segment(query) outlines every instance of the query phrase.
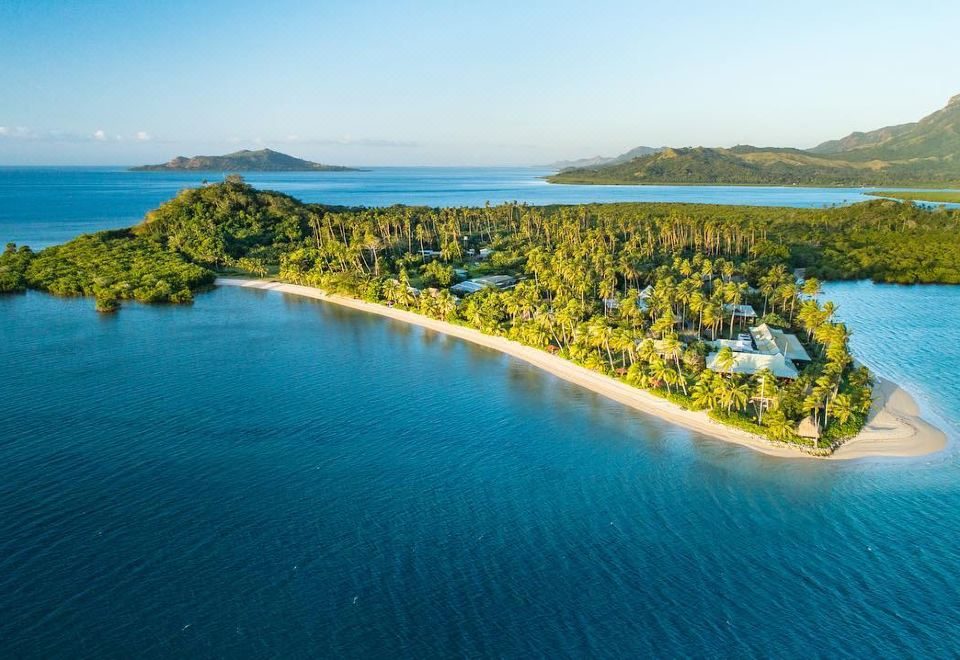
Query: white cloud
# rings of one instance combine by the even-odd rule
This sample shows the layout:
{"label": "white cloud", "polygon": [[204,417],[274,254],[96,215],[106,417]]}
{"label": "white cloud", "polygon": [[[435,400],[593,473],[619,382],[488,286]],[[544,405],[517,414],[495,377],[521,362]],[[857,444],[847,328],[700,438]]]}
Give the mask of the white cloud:
{"label": "white cloud", "polygon": [[136,134],[136,139],[139,141],[147,141],[151,140],[151,136],[148,132],[144,131],[138,131]]}
{"label": "white cloud", "polygon": [[97,129],[93,134],[93,139],[101,141],[106,140],[106,132],[102,129]]}
{"label": "white cloud", "polygon": [[35,131],[27,127],[21,126],[12,127],[6,126],[0,126],[0,137],[15,139],[32,139],[38,137]]}

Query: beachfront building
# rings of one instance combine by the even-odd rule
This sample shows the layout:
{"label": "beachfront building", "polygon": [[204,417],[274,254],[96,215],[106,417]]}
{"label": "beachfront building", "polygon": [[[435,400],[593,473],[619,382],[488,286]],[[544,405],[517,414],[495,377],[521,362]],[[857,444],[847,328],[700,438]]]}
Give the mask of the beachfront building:
{"label": "beachfront building", "polygon": [[491,288],[501,290],[508,290],[514,288],[517,282],[516,278],[506,275],[492,275],[472,279],[461,282],[450,287],[450,292],[460,295],[466,295],[480,291],[486,288]]}
{"label": "beachfront building", "polygon": [[764,354],[781,354],[790,360],[810,362],[811,358],[795,334],[786,333],[779,329],[770,327],[765,323],[749,329],[751,336],[758,352]]}
{"label": "beachfront building", "polygon": [[[720,339],[709,343],[715,350],[707,356],[706,364],[707,368],[720,373],[737,373],[753,375],[768,368],[777,378],[795,380],[799,373],[796,362],[808,362],[812,359],[796,336],[765,324],[750,328],[749,339],[745,333],[736,340]],[[732,362],[724,365],[719,358],[720,351],[728,347],[732,353]]]}
{"label": "beachfront building", "polygon": [[730,365],[721,365],[719,359],[719,352],[713,352],[708,355],[706,362],[706,368],[719,373],[752,375],[768,369],[777,378],[793,380],[797,378],[799,373],[794,363],[781,354],[765,355],[757,353],[737,352],[732,353],[733,361]]}

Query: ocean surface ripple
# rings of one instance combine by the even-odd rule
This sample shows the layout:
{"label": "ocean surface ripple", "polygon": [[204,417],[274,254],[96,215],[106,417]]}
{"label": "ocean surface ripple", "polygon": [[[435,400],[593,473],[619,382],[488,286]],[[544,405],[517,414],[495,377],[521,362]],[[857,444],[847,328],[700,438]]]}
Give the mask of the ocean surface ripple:
{"label": "ocean surface ripple", "polygon": [[[89,300],[59,299],[35,293],[0,298],[0,657],[208,657],[641,656],[951,656],[960,653],[960,516],[960,466],[954,449],[922,459],[835,463],[771,458],[687,431],[617,405],[500,354],[418,328],[317,302],[268,292],[224,288],[200,296],[192,307],[126,305],[118,315],[98,316]],[[880,372],[902,381],[955,433],[960,391],[954,372],[958,343],[920,341],[958,323],[960,290],[948,287],[904,288],[852,283],[827,287],[854,328],[854,351]]]}

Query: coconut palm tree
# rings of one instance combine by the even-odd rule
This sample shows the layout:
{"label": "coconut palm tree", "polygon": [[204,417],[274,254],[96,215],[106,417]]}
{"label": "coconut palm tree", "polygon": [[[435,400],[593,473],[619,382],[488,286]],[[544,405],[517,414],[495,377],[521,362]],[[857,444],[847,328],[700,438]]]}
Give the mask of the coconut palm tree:
{"label": "coconut palm tree", "polygon": [[748,383],[740,381],[733,381],[728,391],[727,399],[728,405],[728,412],[732,409],[740,411],[746,408],[750,398],[751,390]]}
{"label": "coconut palm tree", "polygon": [[711,371],[704,371],[698,380],[691,389],[691,397],[694,404],[700,407],[714,409],[717,404],[717,390],[714,381],[716,377]]}
{"label": "coconut palm tree", "polygon": [[436,313],[441,320],[447,320],[453,313],[456,309],[457,305],[456,300],[452,294],[447,289],[443,289],[435,296],[436,306]]}
{"label": "coconut palm tree", "polygon": [[855,409],[854,403],[851,397],[847,394],[843,393],[839,393],[834,398],[832,402],[831,408],[834,418],[842,424],[845,424],[853,416]]}
{"label": "coconut palm tree", "polygon": [[786,417],[783,411],[779,409],[774,409],[769,412],[765,419],[764,426],[766,426],[773,437],[780,440],[786,440],[794,435],[796,426],[794,422]]}
{"label": "coconut palm tree", "polygon": [[[672,358],[675,364],[677,372],[682,375],[682,371],[680,361],[680,357],[683,351],[683,346],[678,337],[675,333],[670,333],[661,340],[660,351],[665,357]],[[685,379],[681,377],[679,383],[685,395],[687,394]]]}
{"label": "coconut palm tree", "polygon": [[670,386],[673,381],[673,369],[663,360],[657,357],[650,362],[650,375],[653,379],[667,385],[668,394],[671,391]]}
{"label": "coconut palm tree", "polygon": [[726,373],[730,373],[736,363],[736,358],[734,353],[729,346],[722,347],[715,358],[715,363],[719,370]]}

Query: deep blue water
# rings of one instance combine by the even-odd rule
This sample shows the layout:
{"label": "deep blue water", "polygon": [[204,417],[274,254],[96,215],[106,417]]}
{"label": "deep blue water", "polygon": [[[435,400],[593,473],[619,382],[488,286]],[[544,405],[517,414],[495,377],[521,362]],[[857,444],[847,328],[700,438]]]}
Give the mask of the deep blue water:
{"label": "deep blue water", "polygon": [[[506,356],[410,326],[309,300],[252,290],[217,289],[187,307],[126,305],[116,316],[96,315],[89,300],[59,299],[36,293],[0,298],[0,657],[160,657],[711,656],[956,656],[960,646],[960,462],[956,448],[922,459],[831,463],[770,458],[675,427],[612,403]],[[960,288],[841,283],[825,287],[854,331],[853,351],[875,370],[904,384],[954,437],[960,432]],[[150,178],[155,189],[108,170],[23,175],[0,171],[0,224],[33,233],[35,245],[54,243],[81,231],[126,225],[191,180]],[[452,201],[472,194],[469,173],[429,184],[431,195],[448,185]],[[502,189],[519,176],[502,169]]]}
{"label": "deep blue water", "polygon": [[[226,288],[199,296],[193,307],[127,305],[117,316],[96,315],[90,301],[31,294],[0,298],[0,634],[0,657],[191,656],[351,657],[644,655],[941,656],[960,653],[960,468],[955,451],[908,461],[862,461],[843,464],[768,458],[632,412],[506,356],[389,320],[282,294]],[[897,312],[902,289],[845,284],[830,288],[845,314],[884,306],[899,323],[949,315],[956,327],[960,289],[924,288],[930,297]],[[944,409],[959,402],[954,379],[941,390],[944,369],[927,362],[909,370]],[[887,333],[865,326],[857,333],[857,350],[873,357]],[[903,354],[887,355],[889,373],[928,354],[905,341]]]}
{"label": "deep blue water", "polygon": [[[631,201],[664,201],[814,207],[868,200],[859,189],[826,189],[787,187],[687,186],[576,186],[548,184],[540,178],[552,171],[540,168],[384,167],[358,172],[300,173],[248,173],[244,177],[256,187],[285,192],[305,201],[354,206],[411,205],[460,206],[517,201],[535,204]],[[146,212],[172,197],[178,190],[221,178],[222,173],[130,172],[120,168],[22,168],[0,167],[0,244],[11,241],[37,248],[66,241],[81,233],[129,226],[138,222]]]}

